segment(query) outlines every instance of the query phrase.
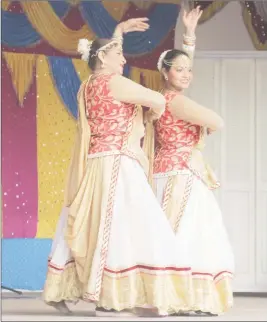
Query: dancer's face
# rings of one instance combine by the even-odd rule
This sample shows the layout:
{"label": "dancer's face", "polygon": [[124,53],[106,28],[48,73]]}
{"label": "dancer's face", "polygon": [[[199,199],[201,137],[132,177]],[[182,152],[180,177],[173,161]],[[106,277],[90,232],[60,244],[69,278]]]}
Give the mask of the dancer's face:
{"label": "dancer's face", "polygon": [[118,46],[114,46],[105,52],[104,56],[104,68],[121,75],[123,74],[123,69],[126,62],[126,60],[123,55],[123,52],[121,46],[117,45]]}
{"label": "dancer's face", "polygon": [[169,71],[165,73],[165,76],[167,76],[167,86],[179,91],[181,91],[188,88],[191,82],[193,77],[192,70],[192,65],[191,61],[187,56],[183,55],[180,55],[172,61],[172,65]]}

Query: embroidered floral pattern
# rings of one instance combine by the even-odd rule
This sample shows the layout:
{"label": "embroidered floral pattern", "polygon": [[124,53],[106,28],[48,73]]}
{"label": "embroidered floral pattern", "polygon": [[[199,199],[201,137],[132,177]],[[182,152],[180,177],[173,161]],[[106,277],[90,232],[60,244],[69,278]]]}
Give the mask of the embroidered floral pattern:
{"label": "embroidered floral pattern", "polygon": [[189,160],[193,147],[199,142],[201,127],[182,120],[178,120],[169,112],[169,103],[174,97],[177,94],[173,92],[168,92],[165,96],[167,104],[166,105],[166,109],[164,113],[156,123],[155,128],[156,142],[156,146],[154,168],[154,173],[162,173],[175,170],[179,170],[187,168],[187,163]]}
{"label": "embroidered floral pattern", "polygon": [[135,107],[134,105],[120,102],[115,100],[110,91],[109,86],[109,81],[113,74],[103,75],[93,76],[87,86],[85,95],[86,103],[86,112],[91,132],[91,139],[89,151],[89,154],[104,152],[115,150],[121,150],[123,141],[123,138],[127,132],[128,125],[134,111]]}

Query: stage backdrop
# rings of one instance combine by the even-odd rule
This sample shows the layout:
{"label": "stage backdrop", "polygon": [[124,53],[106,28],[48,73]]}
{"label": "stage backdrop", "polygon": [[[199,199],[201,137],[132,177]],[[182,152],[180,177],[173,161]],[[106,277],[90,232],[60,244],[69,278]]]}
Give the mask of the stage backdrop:
{"label": "stage backdrop", "polygon": [[[110,37],[117,23],[132,17],[147,16],[149,20],[151,28],[143,34],[133,33],[125,37],[124,46],[127,62],[124,73],[128,77],[158,91],[160,84],[160,77],[156,69],[156,63],[161,52],[174,46],[174,30],[177,18],[180,12],[180,0],[137,1],[82,1],[78,0],[58,1],[3,1],[1,3],[2,34],[2,188],[2,259],[2,285],[23,289],[34,290],[42,289],[45,278],[48,254],[63,200],[64,183],[75,131],[77,112],[76,94],[81,82],[91,73],[85,62],[79,60],[75,52],[79,38]],[[244,1],[243,6],[243,16],[255,46],[258,50],[266,50],[267,26],[266,17],[261,14],[255,1]],[[194,1],[193,6],[200,4],[204,12],[200,23],[204,23],[219,11],[228,1]]]}
{"label": "stage backdrop", "polygon": [[148,16],[151,28],[143,34],[133,33],[125,36],[124,47],[128,63],[123,74],[151,88],[159,89],[160,83],[159,74],[156,70],[156,63],[161,52],[174,46],[174,30],[180,9],[179,1],[166,1],[150,3],[139,1],[135,3],[124,1],[61,1],[9,2],[3,1],[2,6],[2,117],[2,228],[2,284],[9,287],[31,290],[41,290],[45,279],[48,255],[62,204],[65,179],[75,132],[77,112],[76,94],[81,83],[90,73],[87,64],[79,59],[75,53],[79,38],[110,37],[117,23],[131,17]]}

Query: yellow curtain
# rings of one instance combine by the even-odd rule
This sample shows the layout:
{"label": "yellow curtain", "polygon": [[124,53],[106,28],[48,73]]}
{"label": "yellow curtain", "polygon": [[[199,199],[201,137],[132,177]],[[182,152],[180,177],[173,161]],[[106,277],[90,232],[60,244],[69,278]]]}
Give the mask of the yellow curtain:
{"label": "yellow curtain", "polygon": [[63,52],[71,54],[77,54],[77,50],[78,40],[81,38],[94,39],[95,35],[88,27],[86,24],[80,29],[76,31],[69,28],[58,18],[50,4],[46,1],[38,1],[34,2],[28,1],[20,1],[22,7],[30,22],[40,35],[51,45],[55,48]]}
{"label": "yellow curtain", "polygon": [[245,24],[247,28],[254,45],[257,50],[267,50],[267,43],[264,43],[266,44],[261,43],[255,30],[252,24],[252,15],[249,14],[249,12],[244,4],[240,4],[243,6],[243,19]]}
{"label": "yellow curtain", "polygon": [[129,78],[134,81],[138,83],[140,83],[141,75],[141,69],[139,68],[133,67],[130,69],[130,73]]}
{"label": "yellow curtain", "polygon": [[3,0],[2,2],[1,0],[1,8],[6,11],[7,10],[8,10],[9,5],[13,2],[10,0],[11,1],[7,0]]}
{"label": "yellow curtain", "polygon": [[142,73],[144,80],[145,86],[153,90],[158,91],[161,89],[161,76],[159,72],[157,71],[150,70],[144,69],[142,69]]}
{"label": "yellow curtain", "polygon": [[101,2],[105,8],[113,18],[119,22],[122,18],[128,8],[129,4],[129,1],[109,1],[105,0]]}
{"label": "yellow curtain", "polygon": [[130,79],[138,83],[140,83],[141,77],[142,74],[144,80],[145,86],[149,88],[154,90],[159,91],[161,87],[161,77],[159,72],[157,71],[133,67],[130,71]]}
{"label": "yellow curtain", "polygon": [[91,73],[91,71],[87,63],[84,61],[80,59],[72,59],[72,62],[75,69],[81,81],[82,82],[86,80],[89,76]]}
{"label": "yellow curtain", "polygon": [[37,72],[39,76],[37,79],[37,150],[38,176],[38,225],[36,238],[53,238],[64,198],[64,192],[66,177],[75,135],[76,123],[72,116],[68,112],[60,98],[53,83],[52,77],[50,74],[49,65],[46,56],[39,56],[37,60]]}
{"label": "yellow curtain", "polygon": [[16,53],[4,52],[3,54],[7,64],[9,70],[11,74],[12,82],[20,104],[22,105],[25,96],[33,80],[33,71],[35,67],[36,61],[36,55],[32,54],[22,54]]}

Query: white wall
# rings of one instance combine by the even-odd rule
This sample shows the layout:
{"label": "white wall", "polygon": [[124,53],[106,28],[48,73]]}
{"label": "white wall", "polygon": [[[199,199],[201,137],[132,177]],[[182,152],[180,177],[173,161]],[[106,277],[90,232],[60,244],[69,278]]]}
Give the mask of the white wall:
{"label": "white wall", "polygon": [[[225,6],[222,10],[218,12],[209,20],[198,26],[196,35],[197,37],[197,50],[206,51],[256,51],[246,27],[243,20],[241,4],[237,1],[232,1]],[[181,14],[177,22],[175,34],[175,48],[181,48],[182,36],[184,27],[183,26],[181,16]]]}
{"label": "white wall", "polygon": [[[267,181],[266,162],[267,158],[266,129],[267,93],[264,89],[267,81],[267,51],[256,51],[243,20],[241,4],[237,1],[232,1],[208,21],[198,26],[197,33],[196,55],[194,62],[194,80],[187,94],[194,99],[204,105],[213,109],[222,115],[226,123],[225,130],[208,139],[206,153],[222,184],[216,195],[222,210],[224,221],[234,250],[236,263],[236,273],[234,281],[234,291],[245,292],[267,292],[267,286],[267,191]],[[183,29],[181,14],[177,21],[175,39],[175,48],[181,48]]]}
{"label": "white wall", "polygon": [[263,52],[250,51],[236,52],[217,51],[196,53],[194,68],[195,78],[187,94],[200,103],[217,111],[225,119],[225,128],[221,133],[217,133],[208,138],[205,154],[218,175],[222,185],[216,194],[222,211],[223,217],[235,255],[236,267],[234,283],[234,291],[241,292],[267,292],[267,286],[267,194],[267,172],[266,168],[267,154],[267,145],[264,138],[266,137],[267,93],[264,89],[267,82],[267,58],[263,57]]}

